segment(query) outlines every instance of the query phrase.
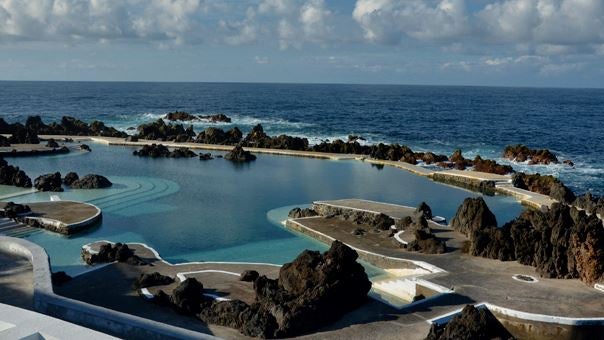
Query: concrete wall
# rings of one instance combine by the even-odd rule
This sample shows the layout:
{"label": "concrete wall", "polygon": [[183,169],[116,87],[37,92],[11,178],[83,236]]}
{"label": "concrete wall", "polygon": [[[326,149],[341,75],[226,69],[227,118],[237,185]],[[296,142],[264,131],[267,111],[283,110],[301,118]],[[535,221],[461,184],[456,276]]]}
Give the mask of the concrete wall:
{"label": "concrete wall", "polygon": [[213,336],[176,327],[82,302],[57,295],[53,291],[49,259],[44,249],[26,240],[0,236],[0,251],[14,255],[26,258],[32,263],[34,280],[34,307],[36,311],[67,321],[117,336],[132,339],[213,339]]}

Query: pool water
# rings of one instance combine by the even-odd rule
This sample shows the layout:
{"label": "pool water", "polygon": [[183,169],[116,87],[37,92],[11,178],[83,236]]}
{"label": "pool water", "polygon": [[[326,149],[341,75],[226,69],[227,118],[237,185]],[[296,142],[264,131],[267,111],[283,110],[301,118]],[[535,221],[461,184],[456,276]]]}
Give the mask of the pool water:
{"label": "pool water", "polygon": [[[26,238],[44,247],[50,256],[53,269],[74,273],[83,269],[79,251],[83,244],[99,240],[108,240],[116,242],[143,242],[156,249],[164,259],[174,263],[192,261],[232,261],[282,263],[290,261],[304,249],[325,250],[326,246],[305,236],[287,230],[280,224],[292,206],[308,204],[315,200],[358,198],[416,206],[422,201],[428,202],[435,214],[451,218],[464,198],[480,194],[433,182],[428,179],[391,167],[378,168],[359,161],[338,161],[259,154],[255,163],[235,164],[223,159],[201,161],[197,158],[185,159],[154,159],[134,157],[130,147],[111,147],[100,144],[90,144],[93,152],[28,158],[7,158],[8,162],[22,168],[32,179],[44,173],[59,171],[63,174],[75,170],[80,176],[90,173],[105,175],[115,184],[109,189],[85,190],[67,190],[61,193],[38,193],[10,198],[16,202],[46,201],[55,194],[64,199],[87,201],[103,209],[103,223],[96,228],[68,237],[45,231],[30,235]],[[513,198],[505,196],[485,196],[486,202],[502,224],[518,215],[522,208]],[[0,188],[0,196],[9,193]]]}

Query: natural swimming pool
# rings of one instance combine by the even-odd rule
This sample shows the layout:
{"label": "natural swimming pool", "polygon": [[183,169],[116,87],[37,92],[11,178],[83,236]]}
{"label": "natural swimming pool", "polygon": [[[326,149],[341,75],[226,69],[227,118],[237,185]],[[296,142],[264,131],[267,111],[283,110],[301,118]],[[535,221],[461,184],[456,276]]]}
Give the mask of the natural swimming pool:
{"label": "natural swimming pool", "polygon": [[[81,270],[80,249],[83,244],[99,240],[108,240],[118,242],[143,242],[154,248],[169,262],[204,261],[232,261],[282,263],[290,261],[303,249],[326,249],[326,245],[286,230],[278,223],[285,218],[291,206],[307,204],[313,201],[343,198],[359,198],[415,206],[424,200],[431,206],[435,214],[451,218],[464,198],[479,194],[433,182],[428,179],[391,167],[378,168],[359,161],[338,161],[259,154],[255,163],[235,164],[223,159],[201,161],[197,158],[185,159],[151,159],[132,156],[133,148],[90,144],[93,152],[29,158],[7,158],[8,162],[22,168],[33,179],[41,174],[58,171],[64,175],[71,170],[81,174],[96,173],[108,177],[114,184],[113,188],[93,190],[67,190],[61,193],[36,193],[12,198],[15,202],[45,201],[55,194],[64,199],[87,201],[103,209],[103,223],[91,230],[69,237],[43,231],[31,235],[26,238],[44,247],[50,256],[54,271],[63,270],[72,273]],[[503,196],[485,196],[486,201],[501,225],[519,214],[523,207],[513,198]],[[0,195],[8,193],[8,188],[0,188]]]}

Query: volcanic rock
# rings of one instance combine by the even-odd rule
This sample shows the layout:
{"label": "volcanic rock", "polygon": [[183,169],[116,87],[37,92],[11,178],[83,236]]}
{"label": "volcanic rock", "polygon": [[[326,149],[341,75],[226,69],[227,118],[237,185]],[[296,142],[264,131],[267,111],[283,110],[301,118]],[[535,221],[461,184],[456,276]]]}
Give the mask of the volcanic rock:
{"label": "volcanic rock", "polygon": [[177,111],[173,112],[170,112],[166,114],[165,118],[171,121],[189,121],[196,120],[200,119],[196,116],[182,111]]}
{"label": "volcanic rock", "polygon": [[215,114],[202,116],[199,116],[200,119],[203,119],[208,121],[212,123],[222,122],[227,123],[231,123],[232,119],[224,114],[220,113],[219,114]]}
{"label": "volcanic rock", "polygon": [[229,152],[225,154],[224,158],[231,161],[236,162],[247,162],[252,161],[256,159],[256,156],[252,154],[248,151],[245,151],[241,145],[237,145]]}
{"label": "volcanic rock", "polygon": [[492,160],[483,160],[478,154],[473,161],[474,170],[480,172],[491,173],[496,174],[503,175],[514,172],[513,168],[508,165],[502,165]]}
{"label": "volcanic rock", "polygon": [[158,272],[154,272],[152,273],[143,273],[137,278],[133,284],[134,288],[138,289],[141,288],[145,288],[153,286],[164,285],[172,284],[175,280],[171,277],[163,275]]}
{"label": "volcanic rock", "polygon": [[59,144],[52,138],[50,138],[47,142],[46,147],[53,148],[58,148],[59,146]]}
{"label": "volcanic rock", "polygon": [[198,135],[195,141],[197,143],[209,144],[228,145],[235,145],[239,143],[242,138],[242,132],[236,127],[231,129],[226,132],[221,129],[213,127],[207,128]]}
{"label": "volcanic rock", "polygon": [[98,253],[91,253],[85,249],[82,249],[82,259],[89,265],[118,261],[119,262],[124,262],[133,265],[143,265],[147,263],[135,254],[133,250],[129,248],[126,244],[118,243],[114,245],[110,243],[106,243],[101,245]]}
{"label": "volcanic rock", "polygon": [[0,135],[0,147],[10,147],[10,142],[8,138],[2,135]]}
{"label": "volcanic rock", "polygon": [[195,157],[198,155],[188,148],[180,147],[182,148],[177,148],[172,151],[162,144],[152,144],[150,145],[145,145],[139,150],[133,152],[133,156],[134,155],[141,157],[146,157],[157,158],[161,157],[174,158],[190,158]]}
{"label": "volcanic rock", "polygon": [[550,175],[515,173],[512,178],[512,184],[516,187],[550,196],[552,198],[562,202],[569,203],[573,202],[576,198],[573,192],[558,179]]}
{"label": "volcanic rock", "polygon": [[447,247],[446,242],[438,238],[431,232],[429,228],[423,228],[414,230],[414,240],[409,243],[407,247],[410,250],[428,254],[441,254],[446,252]]}
{"label": "volcanic rock", "polygon": [[288,213],[288,217],[296,219],[297,218],[310,217],[317,216],[318,214],[314,209],[310,208],[306,208],[302,209],[297,207],[293,209]]}
{"label": "volcanic rock", "polygon": [[210,306],[202,310],[199,316],[204,322],[237,328],[245,335],[269,338],[280,337],[288,337],[307,333],[336,320],[344,314],[364,303],[371,285],[363,268],[356,260],[358,255],[355,251],[338,241],[334,241],[330,249],[322,254],[317,251],[304,251],[292,262],[281,267],[278,280],[272,280],[260,275],[254,282],[254,289],[256,293],[256,301],[252,306],[237,300],[222,302],[215,302]]}
{"label": "volcanic rock", "polygon": [[185,129],[182,124],[166,124],[161,118],[156,121],[151,123],[140,125],[137,129],[139,133],[138,137],[149,140],[173,141],[182,142],[187,142],[192,141],[195,134],[192,127]]}
{"label": "volcanic rock", "polygon": [[80,144],[79,148],[81,149],[79,150],[91,152],[92,151],[90,147],[86,144]]}
{"label": "volcanic rock", "polygon": [[528,160],[530,165],[535,164],[543,164],[558,163],[557,157],[550,151],[546,149],[531,149],[526,146],[521,144],[515,145],[509,145],[505,148],[503,153],[503,157],[515,161],[520,162],[524,162]]}
{"label": "volcanic rock", "polygon": [[112,186],[112,182],[105,177],[100,175],[92,174],[88,174],[76,180],[71,183],[71,187],[75,189],[92,189],[107,188]]}
{"label": "volcanic rock", "polygon": [[170,301],[175,308],[177,310],[182,313],[191,314],[196,314],[200,312],[203,292],[203,285],[194,278],[188,278],[178,285],[172,292],[170,296]]}
{"label": "volcanic rock", "polygon": [[457,211],[451,222],[451,227],[455,230],[469,237],[474,231],[492,227],[497,227],[497,223],[495,215],[491,212],[482,197],[478,197],[476,198],[466,198],[460,206]]}
{"label": "volcanic rock", "polygon": [[455,316],[444,326],[440,327],[433,323],[426,340],[475,340],[479,339],[483,340],[496,339],[514,339],[495,317],[485,308],[477,308],[471,305],[466,305],[460,314]]}
{"label": "volcanic rock", "polygon": [[0,184],[5,185],[10,185],[20,187],[31,188],[32,184],[31,180],[25,173],[17,167],[10,165],[0,156]]}
{"label": "volcanic rock", "polygon": [[62,184],[61,174],[58,172],[54,172],[56,173],[42,175],[38,177],[34,180],[34,186],[37,190],[42,191],[50,191],[59,192],[63,191]]}
{"label": "volcanic rock", "polygon": [[255,281],[259,276],[259,274],[257,271],[253,270],[244,270],[246,271],[242,272],[239,279],[240,281],[251,282]]}
{"label": "volcanic rock", "polygon": [[79,178],[78,174],[74,172],[68,172],[63,179],[63,184],[68,185],[66,186],[71,186],[74,182],[78,180]]}
{"label": "volcanic rock", "polygon": [[199,155],[199,159],[202,160],[209,160],[213,159],[212,154],[210,153],[200,153]]}
{"label": "volcanic rock", "polygon": [[416,209],[415,213],[424,217],[425,218],[429,220],[433,217],[431,208],[429,206],[426,202],[421,202],[419,206]]}
{"label": "volcanic rock", "polygon": [[0,216],[9,218],[13,219],[18,216],[22,214],[25,214],[31,212],[30,206],[21,204],[17,204],[13,202],[7,202],[4,207],[2,211],[0,211]]}

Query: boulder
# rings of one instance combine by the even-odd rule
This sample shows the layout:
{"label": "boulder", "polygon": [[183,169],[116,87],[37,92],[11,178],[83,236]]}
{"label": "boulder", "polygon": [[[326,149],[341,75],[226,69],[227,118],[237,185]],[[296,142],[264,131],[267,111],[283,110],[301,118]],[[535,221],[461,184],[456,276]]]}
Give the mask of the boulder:
{"label": "boulder", "polygon": [[512,167],[508,165],[502,165],[492,160],[484,160],[478,155],[474,158],[473,164],[474,170],[480,172],[490,173],[503,175],[515,172]]}
{"label": "boulder", "polygon": [[81,149],[79,150],[90,152],[92,151],[90,147],[86,144],[80,144],[79,148]]}
{"label": "boulder", "polygon": [[438,238],[431,232],[429,228],[425,228],[421,229],[414,229],[414,240],[409,243],[407,247],[410,250],[428,254],[440,254],[445,253],[447,249],[446,242]]}
{"label": "boulder", "polygon": [[112,186],[112,182],[105,177],[100,175],[92,174],[88,174],[79,179],[72,182],[71,187],[75,189],[94,189],[107,188]]}
{"label": "boulder", "polygon": [[306,208],[302,209],[297,207],[293,209],[288,213],[288,217],[296,219],[297,218],[310,217],[317,216],[318,214],[314,209],[310,208]]}
{"label": "boulder", "polygon": [[194,278],[188,278],[179,284],[172,292],[170,296],[170,301],[175,309],[181,313],[190,314],[196,314],[200,312],[203,292],[203,285]]}
{"label": "boulder", "polygon": [[200,153],[199,155],[199,159],[202,160],[209,160],[213,159],[212,154],[210,153]]}
{"label": "boulder", "polygon": [[451,227],[455,230],[469,237],[474,231],[492,227],[497,227],[497,223],[495,215],[491,212],[482,197],[477,197],[475,198],[466,198],[460,206],[457,211],[451,222]]}
{"label": "boulder", "polygon": [[45,146],[49,148],[58,148],[60,147],[58,143],[52,138],[50,138],[47,142]]}
{"label": "boulder", "polygon": [[260,275],[254,282],[254,290],[256,294],[256,302],[250,305],[238,300],[215,302],[202,310],[199,316],[204,322],[237,328],[245,335],[268,338],[281,337],[289,337],[308,333],[337,320],[345,313],[365,303],[371,284],[363,268],[356,260],[358,256],[354,250],[338,241],[334,241],[328,251],[322,254],[317,251],[304,251],[292,262],[281,267],[278,280],[272,280]]}
{"label": "boulder", "polygon": [[208,121],[212,123],[222,122],[225,123],[231,123],[232,119],[224,114],[220,113],[219,114],[215,114],[202,116],[199,116],[200,119],[203,119]]}
{"label": "boulder", "polygon": [[240,281],[251,282],[255,281],[259,276],[259,274],[257,271],[253,270],[244,270],[246,271],[242,272],[239,279]]}
{"label": "boulder", "polygon": [[510,334],[486,308],[477,308],[471,305],[466,305],[460,314],[456,315],[444,326],[438,326],[435,322],[432,326],[426,340],[472,340],[479,339],[483,340],[496,339],[514,339]]}
{"label": "boulder", "polygon": [[134,288],[138,289],[161,285],[167,285],[173,283],[174,279],[171,277],[163,275],[158,272],[154,272],[152,273],[143,273],[137,278],[133,284]]}
{"label": "boulder", "polygon": [[34,180],[34,186],[37,190],[42,191],[50,191],[59,192],[63,191],[62,184],[61,174],[58,172],[55,173],[42,175],[38,177]]}
{"label": "boulder", "polygon": [[235,145],[241,142],[242,136],[242,132],[236,127],[231,129],[226,132],[221,129],[213,127],[207,128],[198,135],[195,141],[197,143],[209,144],[226,145]]}
{"label": "boulder", "polygon": [[17,167],[10,165],[0,156],[0,184],[4,185],[8,185],[20,187],[31,188],[32,186],[32,182],[30,178],[21,170]]}
{"label": "boulder", "polygon": [[88,265],[92,265],[100,263],[114,262],[115,261],[127,263],[133,265],[141,265],[148,264],[142,259],[133,253],[135,252],[127,246],[127,244],[117,243],[113,245],[110,243],[106,243],[100,246],[98,253],[89,253],[86,249],[82,249],[81,257]]}
{"label": "boulder", "polygon": [[74,172],[68,172],[63,179],[63,184],[69,186],[71,186],[74,182],[78,180],[79,178],[78,174]]}
{"label": "boulder", "polygon": [[397,229],[398,230],[404,230],[408,228],[413,224],[413,220],[411,216],[405,216],[405,217],[395,220],[395,226]]}
{"label": "boulder", "polygon": [[149,145],[145,145],[139,150],[134,151],[132,154],[141,157],[145,157],[158,158],[162,157],[167,158],[190,158],[195,157],[198,155],[188,148],[182,147],[173,149],[172,151],[162,144],[153,144]]}
{"label": "boulder", "polygon": [[20,215],[29,213],[31,210],[29,206],[21,204],[17,204],[13,202],[7,202],[4,207],[2,211],[0,211],[0,216],[9,218],[13,219],[19,216]]}
{"label": "boulder", "polygon": [[237,145],[229,152],[223,157],[226,159],[235,162],[247,162],[252,161],[256,159],[256,156],[252,154],[248,151],[245,151],[241,145]]}
{"label": "boulder", "polygon": [[182,111],[177,111],[173,112],[170,112],[166,114],[165,119],[172,121],[188,121],[199,120],[199,117],[196,116]]}
{"label": "boulder", "polygon": [[264,131],[262,125],[258,124],[252,130],[244,139],[242,142],[242,146],[279,149],[296,150],[307,150],[309,144],[306,138],[295,137],[286,135],[281,135],[274,137],[268,136]]}
{"label": "boulder", "polygon": [[573,192],[558,179],[550,175],[515,173],[512,177],[512,182],[513,186],[523,189],[542,194],[550,196],[552,198],[565,203],[572,203],[576,198]]}
{"label": "boulder", "polygon": [[426,219],[429,220],[433,217],[431,208],[429,206],[426,202],[421,202],[419,206],[416,208],[415,213],[422,216]]}
{"label": "boulder", "polygon": [[137,128],[138,132],[138,137],[143,139],[152,140],[170,141],[187,142],[192,141],[195,134],[192,127],[185,129],[182,124],[166,124],[161,118],[156,121],[151,123],[141,125]]}
{"label": "boulder", "polygon": [[531,149],[525,145],[518,144],[516,145],[510,145],[506,146],[503,153],[503,157],[513,161],[522,162],[528,161],[529,165],[536,164],[543,164],[558,163],[557,157],[550,151],[546,149]]}
{"label": "boulder", "polygon": [[36,131],[28,128],[17,128],[12,134],[9,140],[9,144],[39,144],[40,142]]}

